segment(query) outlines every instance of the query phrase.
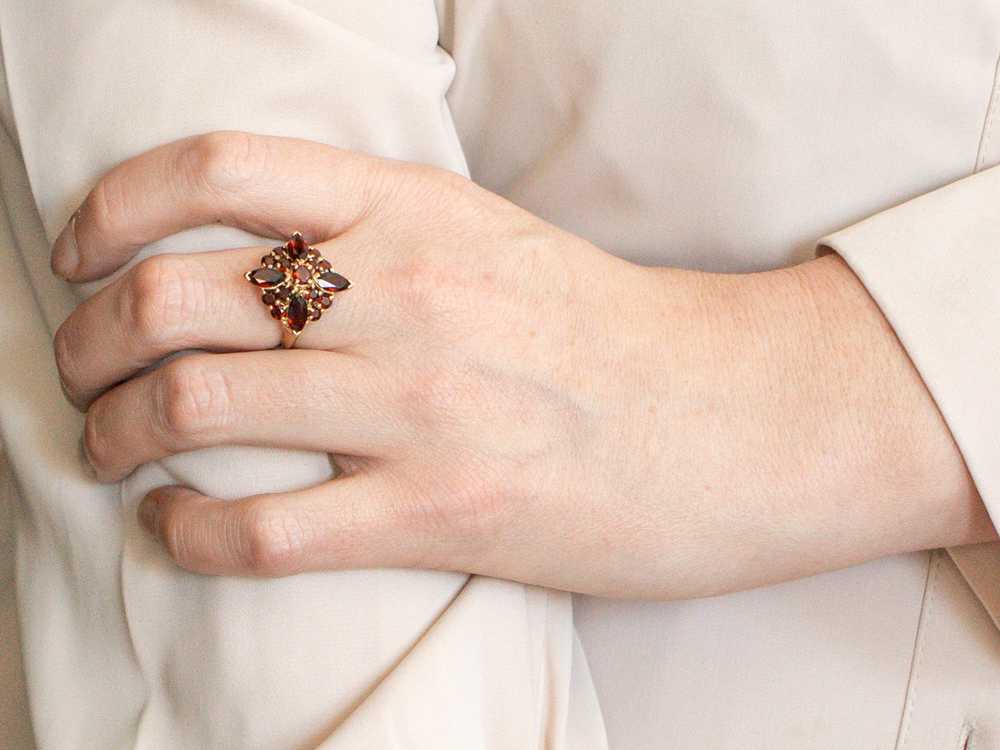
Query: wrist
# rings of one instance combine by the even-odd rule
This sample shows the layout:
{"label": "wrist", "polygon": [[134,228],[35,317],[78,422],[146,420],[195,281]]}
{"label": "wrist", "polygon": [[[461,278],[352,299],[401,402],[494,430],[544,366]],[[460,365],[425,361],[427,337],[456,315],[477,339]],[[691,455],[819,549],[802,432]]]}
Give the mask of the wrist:
{"label": "wrist", "polygon": [[[725,559],[713,559],[712,593],[749,587],[833,569],[905,551],[995,539],[992,526],[951,435],[927,389],[874,301],[839,256],[831,256],[787,269],[749,274],[715,274],[659,269],[661,323],[656,445],[660,447],[657,484],[652,487],[665,507],[683,501],[695,507],[696,519],[679,548],[692,550],[688,568],[707,565],[705,548],[728,550]],[[670,585],[698,586],[695,580]],[[666,595],[691,595],[687,590]],[[690,538],[702,540],[691,548]]]}
{"label": "wrist", "polygon": [[[921,377],[877,305],[841,257],[833,254],[788,269],[743,277],[770,343],[769,353],[792,365],[786,391],[797,392],[785,405],[783,422],[797,426],[810,494],[803,500],[821,513],[832,503],[845,514],[843,532],[860,543],[852,553],[860,559],[897,552],[976,542],[995,537],[995,533],[949,428]],[[765,357],[761,364],[770,369],[776,365]]]}

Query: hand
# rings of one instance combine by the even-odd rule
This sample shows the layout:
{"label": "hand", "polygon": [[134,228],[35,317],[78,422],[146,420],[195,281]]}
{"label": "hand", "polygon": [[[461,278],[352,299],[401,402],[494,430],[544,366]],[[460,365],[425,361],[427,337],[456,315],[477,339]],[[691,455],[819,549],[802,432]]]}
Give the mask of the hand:
{"label": "hand", "polygon": [[[221,132],[177,141],[137,156],[102,177],[56,245],[52,267],[73,281],[101,278],[123,265],[144,245],[186,228],[218,221],[275,239],[299,230],[354,284],[291,350],[274,350],[281,331],[243,276],[271,246],[153,257],[137,264],[81,305],[56,333],[56,358],[69,397],[86,411],[85,446],[99,479],[117,481],[139,465],[166,455],[218,444],[271,445],[334,453],[344,474],[312,489],[221,502],[180,486],[157,488],[140,505],[140,516],[181,567],[206,573],[278,576],[313,569],[408,567],[460,570],[597,594],[659,597],[698,596],[780,580],[901,550],[986,537],[992,530],[944,423],[884,320],[852,275],[835,256],[783,271],[735,277],[642,267],[620,260],[449,172],[357,154],[302,140]],[[138,371],[177,350],[204,349],[137,376]]]}

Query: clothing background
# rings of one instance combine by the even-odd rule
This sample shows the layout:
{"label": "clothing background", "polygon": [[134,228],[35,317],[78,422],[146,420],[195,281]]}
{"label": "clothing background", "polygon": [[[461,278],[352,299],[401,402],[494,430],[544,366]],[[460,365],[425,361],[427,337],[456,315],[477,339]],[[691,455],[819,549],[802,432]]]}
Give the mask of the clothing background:
{"label": "clothing background", "polygon": [[[80,419],[60,398],[46,338],[77,299],[47,271],[48,245],[97,175],[118,159],[189,132],[224,127],[293,134],[449,166],[610,251],[634,260],[724,271],[761,270],[808,259],[824,237],[848,258],[889,316],[944,411],[993,515],[997,519],[997,352],[997,218],[1000,142],[995,112],[1000,10],[992,0],[801,4],[786,0],[556,4],[462,0],[451,2],[117,2],[1,0],[0,35],[11,96],[5,105],[4,201],[12,231],[0,249],[22,283],[0,279],[8,357],[0,363],[0,425],[18,487],[18,591],[32,707],[40,746],[287,746],[293,736],[302,746],[414,746],[411,731],[440,732],[435,746],[597,746],[604,734],[592,721],[603,713],[612,747],[958,748],[971,727],[978,748],[997,742],[1000,669],[997,631],[981,601],[1000,606],[1000,578],[994,545],[953,552],[965,575],[943,552],[917,552],[762,590],[707,600],[666,603],[607,602],[578,596],[576,621],[588,658],[571,637],[567,597],[483,580],[469,618],[448,617],[460,580],[414,573],[376,579],[357,573],[246,589],[230,583],[206,585],[171,571],[132,521],[132,503],[165,473],[147,466],[116,496],[85,481],[75,452]],[[418,640],[428,658],[408,660],[349,685],[337,680],[351,663],[370,667],[372,643],[398,653],[441,624],[446,637]],[[240,233],[208,228],[155,243],[145,253],[254,241]],[[282,454],[246,482],[319,479],[330,468],[307,457],[290,471]],[[290,650],[338,662],[317,677],[290,676],[279,667]],[[165,462],[167,471],[207,483],[219,452]],[[344,627],[309,632],[280,630],[314,613],[316,601]],[[519,690],[530,674],[553,675],[537,692]],[[223,454],[243,467],[262,460],[260,453]],[[240,635],[259,630],[282,636],[249,643]],[[588,659],[602,705],[590,703]],[[426,721],[434,704],[449,707],[438,723]],[[542,611],[556,612],[554,632],[540,624]],[[27,173],[21,185],[13,167],[23,155]],[[525,696],[542,701],[522,711]]]}

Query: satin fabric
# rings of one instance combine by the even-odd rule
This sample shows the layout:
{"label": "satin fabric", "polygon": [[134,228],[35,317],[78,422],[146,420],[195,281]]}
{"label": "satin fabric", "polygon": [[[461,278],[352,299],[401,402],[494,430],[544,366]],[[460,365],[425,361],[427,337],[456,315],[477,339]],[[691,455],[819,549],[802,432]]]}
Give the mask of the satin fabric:
{"label": "satin fabric", "polygon": [[[759,0],[564,4],[477,0],[431,3],[2,1],[0,20],[5,76],[2,193],[8,221],[0,286],[6,356],[0,362],[0,427],[17,489],[17,593],[32,722],[38,747],[616,747],[959,748],[971,735],[980,748],[1000,741],[1000,655],[997,626],[1000,544],[902,555],[766,589],[692,602],[630,603],[577,598],[577,637],[568,595],[491,579],[414,571],[360,571],[265,582],[194,577],[177,571],[134,524],[134,505],[154,485],[178,480],[223,497],[314,483],[332,474],[327,456],[229,447],[191,453],[142,467],[120,486],[100,487],[86,478],[75,447],[83,419],[61,399],[48,345],[52,331],[94,284],[72,289],[48,274],[49,244],[97,176],[117,161],[172,138],[221,127],[297,136],[452,168],[616,254],[641,262],[736,272],[782,267],[831,248],[845,257],[882,307],[940,405],[995,520],[1000,516],[998,423],[1000,279],[997,272],[1000,139],[996,66],[1000,52],[1000,9],[993,1],[805,4]],[[142,255],[264,241],[232,230],[206,226],[148,246]]]}

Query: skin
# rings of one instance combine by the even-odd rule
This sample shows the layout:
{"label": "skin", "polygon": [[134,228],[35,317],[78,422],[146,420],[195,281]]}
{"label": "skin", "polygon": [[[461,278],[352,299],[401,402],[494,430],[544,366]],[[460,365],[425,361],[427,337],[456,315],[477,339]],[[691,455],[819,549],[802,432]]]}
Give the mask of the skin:
{"label": "skin", "polygon": [[[334,453],[343,475],[310,489],[223,502],[176,485],[155,489],[139,506],[140,519],[182,568],[209,574],[281,576],[314,569],[405,567],[459,570],[606,596],[668,599],[711,595],[786,580],[899,552],[992,540],[998,538],[947,426],[889,325],[848,266],[833,254],[787,269],[738,276],[642,267],[617,258],[447,171],[362,155],[302,140],[224,131],[182,139],[132,158],[103,175],[54,246],[53,271],[76,282],[109,276],[145,245],[186,228],[219,222],[280,240],[298,229],[353,283],[319,322],[308,325],[295,350],[275,350],[281,331],[243,276],[272,245],[153,257],[137,264],[78,307],[54,336],[56,359],[68,397],[86,413],[85,450],[99,480],[117,482],[144,461],[216,444],[271,445]],[[317,400],[314,409],[289,408],[288,381]],[[178,350],[202,350],[140,375],[139,370]]]}

